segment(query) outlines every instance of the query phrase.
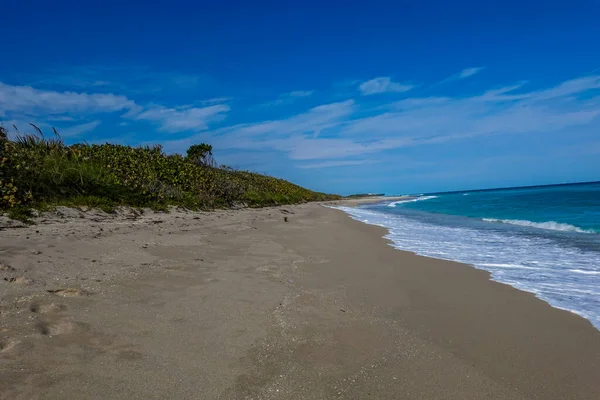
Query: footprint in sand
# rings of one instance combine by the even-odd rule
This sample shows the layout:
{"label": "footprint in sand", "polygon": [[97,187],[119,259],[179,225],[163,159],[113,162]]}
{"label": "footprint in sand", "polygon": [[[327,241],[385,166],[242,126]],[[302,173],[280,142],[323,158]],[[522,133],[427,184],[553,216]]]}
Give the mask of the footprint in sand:
{"label": "footprint in sand", "polygon": [[69,321],[40,321],[36,326],[37,331],[42,335],[46,336],[50,336],[70,334],[80,334],[81,332],[89,330],[86,324],[82,323],[78,323]]}
{"label": "footprint in sand", "polygon": [[67,309],[66,305],[54,303],[42,304],[38,303],[34,303],[30,305],[30,311],[37,314],[49,314],[61,312]]}
{"label": "footprint in sand", "polygon": [[4,278],[4,280],[10,283],[16,284],[27,285],[33,283],[33,280],[24,276],[20,276],[18,277]]}
{"label": "footprint in sand", "polygon": [[15,272],[16,270],[12,267],[9,265],[2,262],[0,262],[0,271],[5,272]]}

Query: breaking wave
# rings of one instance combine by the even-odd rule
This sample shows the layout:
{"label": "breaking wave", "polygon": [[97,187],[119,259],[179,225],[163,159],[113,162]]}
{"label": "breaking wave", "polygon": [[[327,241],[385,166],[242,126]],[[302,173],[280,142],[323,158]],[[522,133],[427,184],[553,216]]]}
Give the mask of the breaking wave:
{"label": "breaking wave", "polygon": [[501,223],[535,228],[551,230],[560,231],[570,232],[589,233],[598,233],[593,230],[585,230],[573,225],[553,221],[541,222],[536,222],[525,220],[500,219],[488,218],[482,218],[483,221],[497,223]]}

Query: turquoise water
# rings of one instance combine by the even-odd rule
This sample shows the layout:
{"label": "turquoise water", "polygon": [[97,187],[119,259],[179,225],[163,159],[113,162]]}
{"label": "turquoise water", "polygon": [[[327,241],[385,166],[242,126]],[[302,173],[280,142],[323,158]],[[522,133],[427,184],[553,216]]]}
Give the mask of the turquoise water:
{"label": "turquoise water", "polygon": [[596,328],[600,329],[600,183],[582,184],[466,192],[426,194],[409,201],[386,202],[354,208],[340,207],[355,219],[388,228],[388,237],[396,248],[431,257],[467,263],[490,272],[492,279],[532,293],[556,307],[574,312],[588,319]]}
{"label": "turquoise water", "polygon": [[521,189],[514,189],[462,192],[447,194],[432,194],[430,200],[407,203],[402,207],[428,212],[439,213],[486,219],[491,222],[500,222],[517,224],[549,229],[600,233],[600,183],[550,186]]}

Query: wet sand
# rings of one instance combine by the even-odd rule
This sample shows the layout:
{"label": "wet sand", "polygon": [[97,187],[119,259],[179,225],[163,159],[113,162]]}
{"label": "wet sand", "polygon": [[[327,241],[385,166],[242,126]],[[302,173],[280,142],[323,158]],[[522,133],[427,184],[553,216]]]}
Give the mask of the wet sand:
{"label": "wet sand", "polygon": [[45,217],[34,226],[0,229],[0,399],[511,399],[600,399],[600,333],[587,321],[571,313],[550,307],[530,294],[490,281],[487,273],[465,265],[422,257],[392,249],[382,237],[386,231],[354,221],[342,212],[314,204],[300,206],[207,213],[136,214],[124,213],[117,217],[64,209]]}

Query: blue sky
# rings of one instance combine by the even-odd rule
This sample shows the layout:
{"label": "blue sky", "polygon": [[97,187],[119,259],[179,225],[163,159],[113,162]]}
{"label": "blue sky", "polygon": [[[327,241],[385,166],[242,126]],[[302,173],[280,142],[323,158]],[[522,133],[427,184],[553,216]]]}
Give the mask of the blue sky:
{"label": "blue sky", "polygon": [[0,117],[8,128],[15,124],[24,130],[30,121],[48,130],[55,125],[66,141],[111,142],[135,145],[161,143],[167,152],[184,152],[190,144],[205,142],[213,144],[217,161],[234,167],[272,174],[316,190],[346,194],[357,192],[407,193],[595,180],[600,179],[600,56],[599,1],[502,1],[492,5],[479,1],[263,1],[179,2],[174,0],[139,3],[123,1],[0,1],[3,17],[0,71]]}

